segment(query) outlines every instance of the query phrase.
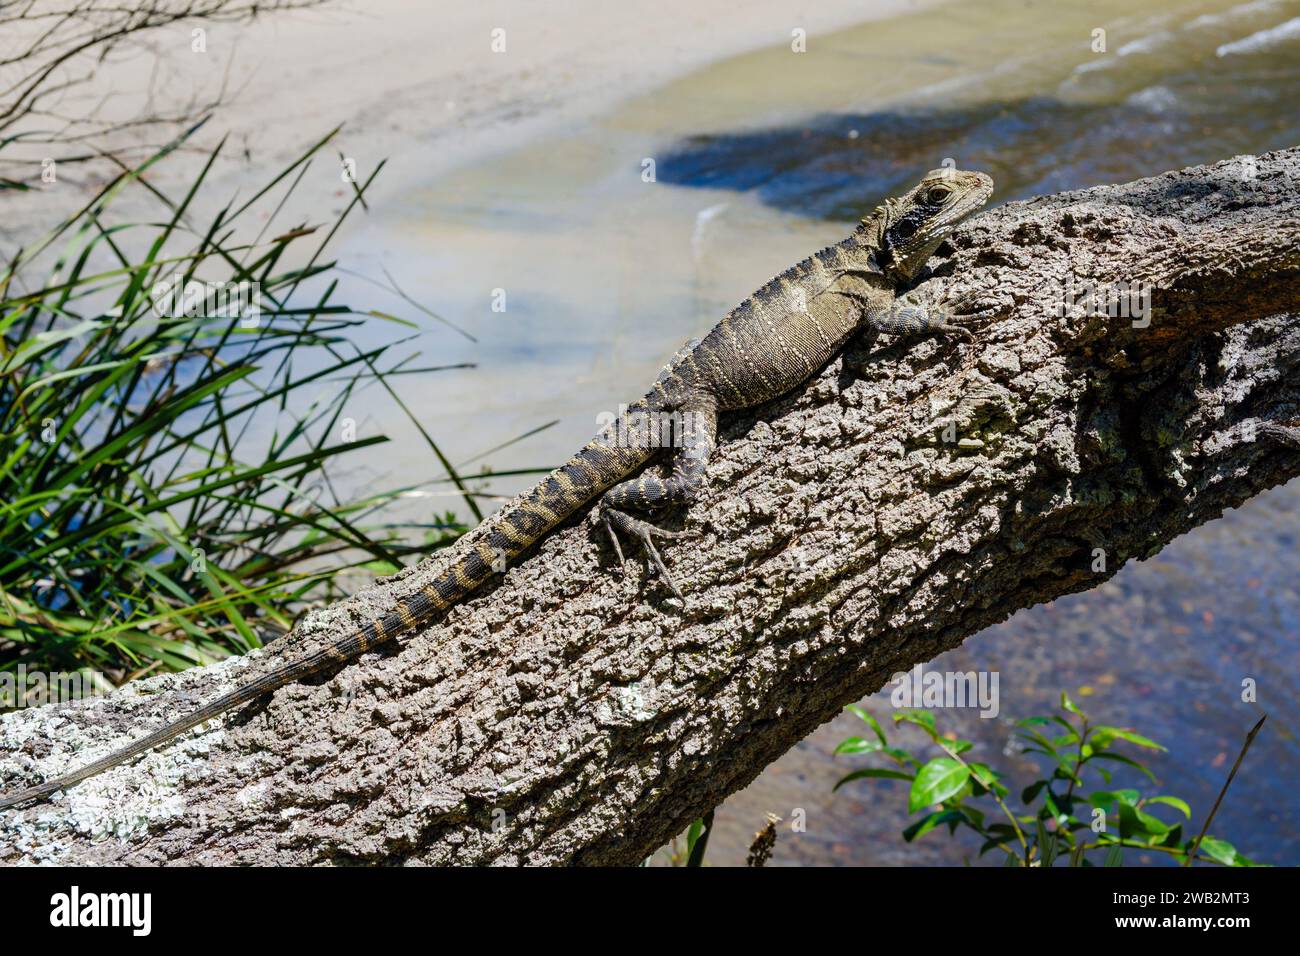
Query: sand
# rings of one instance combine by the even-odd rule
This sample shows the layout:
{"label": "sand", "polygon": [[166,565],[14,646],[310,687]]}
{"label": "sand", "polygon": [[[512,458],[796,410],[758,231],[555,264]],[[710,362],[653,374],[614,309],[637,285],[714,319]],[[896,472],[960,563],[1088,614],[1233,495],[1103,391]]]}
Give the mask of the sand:
{"label": "sand", "polygon": [[[310,9],[271,13],[251,23],[206,23],[201,51],[195,52],[194,24],[179,24],[147,35],[148,46],[119,52],[99,70],[93,85],[65,98],[58,106],[72,115],[94,104],[104,118],[131,118],[147,107],[168,110],[221,97],[222,105],[193,143],[207,148],[228,133],[228,145],[210,180],[212,201],[259,184],[335,125],[345,124],[337,143],[363,174],[384,157],[390,161],[373,194],[378,202],[484,156],[498,154],[593,115],[706,64],[749,50],[791,43],[796,29],[806,31],[807,43],[849,24],[935,4],[935,0],[824,0],[815,5],[785,0],[755,0],[711,6],[692,0],[571,0],[562,4],[479,0],[467,4],[353,0]],[[0,198],[0,253],[39,233],[104,179],[85,168],[64,167],[56,185],[40,184],[40,151],[31,153],[31,181],[41,192]],[[179,190],[202,160],[197,153],[180,161],[173,159],[154,173],[156,183]]]}

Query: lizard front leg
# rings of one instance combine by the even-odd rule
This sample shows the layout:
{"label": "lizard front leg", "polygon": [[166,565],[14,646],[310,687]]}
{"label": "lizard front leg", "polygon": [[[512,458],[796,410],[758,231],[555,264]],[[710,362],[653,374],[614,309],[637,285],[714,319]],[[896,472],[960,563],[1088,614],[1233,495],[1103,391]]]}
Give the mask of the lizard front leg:
{"label": "lizard front leg", "polygon": [[684,596],[674,582],[653,540],[654,536],[671,539],[690,536],[683,532],[670,531],[628,514],[626,510],[651,511],[692,503],[704,489],[707,465],[716,446],[716,402],[709,396],[687,401],[675,414],[673,433],[675,454],[672,472],[667,479],[648,474],[624,482],[604,493],[598,507],[598,516],[608,534],[621,565],[624,558],[618,535],[620,531],[639,538],[665,582],[679,599],[684,601]]}
{"label": "lizard front leg", "polygon": [[956,314],[968,318],[978,318],[993,313],[992,309],[974,313],[968,313],[940,304],[919,302],[911,292],[883,304],[867,307],[864,312],[865,321],[876,331],[890,335],[903,336],[929,331],[938,331],[960,335],[969,341],[974,341],[974,335],[962,326],[951,324]]}

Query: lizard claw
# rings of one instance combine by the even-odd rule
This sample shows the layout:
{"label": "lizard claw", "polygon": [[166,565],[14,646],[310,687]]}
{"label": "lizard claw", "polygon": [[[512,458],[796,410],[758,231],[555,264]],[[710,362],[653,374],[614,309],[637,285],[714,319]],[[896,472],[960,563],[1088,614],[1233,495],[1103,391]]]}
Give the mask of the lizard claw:
{"label": "lizard claw", "polygon": [[970,311],[958,308],[943,311],[944,323],[938,328],[945,333],[954,333],[961,336],[968,342],[976,342],[976,336],[963,325],[954,324],[953,319],[959,317],[964,323],[972,320],[977,321],[990,319],[998,315],[1001,310],[996,306]]}
{"label": "lizard claw", "polygon": [[996,314],[1004,309],[1004,303],[987,289],[974,289],[959,296],[950,302],[950,312],[965,316],[983,316]]}
{"label": "lizard claw", "polygon": [[957,335],[972,343],[976,338],[971,331],[960,325],[954,324],[953,320],[956,315],[965,315],[960,312],[955,312],[951,309],[943,307],[937,307],[933,310],[938,321],[931,327],[946,336]]}
{"label": "lizard claw", "polygon": [[615,530],[608,510],[602,510],[600,516],[600,520],[615,551],[620,568],[625,564],[625,559],[618,536]]}
{"label": "lizard claw", "polygon": [[685,601],[684,596],[673,580],[653,540],[653,536],[671,540],[697,536],[694,532],[667,530],[612,508],[607,508],[602,512],[601,519],[618,557],[620,566],[624,563],[624,557],[616,531],[622,531],[638,538],[655,565],[661,577],[679,600]]}

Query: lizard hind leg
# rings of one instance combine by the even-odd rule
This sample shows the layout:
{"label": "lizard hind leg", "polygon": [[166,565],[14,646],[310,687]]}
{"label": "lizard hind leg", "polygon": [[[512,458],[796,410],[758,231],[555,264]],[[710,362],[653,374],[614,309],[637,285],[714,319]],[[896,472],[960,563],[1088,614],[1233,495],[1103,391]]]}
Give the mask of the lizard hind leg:
{"label": "lizard hind leg", "polygon": [[705,470],[716,443],[716,404],[709,399],[690,403],[681,409],[673,430],[676,453],[672,473],[667,479],[654,475],[644,475],[624,482],[609,490],[601,499],[598,511],[599,519],[610,539],[621,566],[625,562],[618,532],[639,539],[662,578],[678,599],[684,601],[684,596],[670,574],[654,541],[655,537],[671,540],[692,537],[695,533],[667,530],[629,514],[627,510],[652,511],[689,503],[698,497],[704,486]]}

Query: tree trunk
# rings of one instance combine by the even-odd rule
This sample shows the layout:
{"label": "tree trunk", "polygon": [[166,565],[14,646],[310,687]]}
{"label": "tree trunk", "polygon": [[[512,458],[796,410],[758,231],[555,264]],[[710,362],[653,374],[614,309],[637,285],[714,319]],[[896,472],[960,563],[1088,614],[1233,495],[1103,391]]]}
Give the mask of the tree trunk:
{"label": "tree trunk", "polygon": [[[622,577],[602,536],[585,520],[571,522],[492,587],[385,653],[372,653],[315,686],[294,685],[214,726],[0,821],[0,861],[251,863],[636,864],[846,705],[1019,609],[1090,587],[1255,494],[1300,474],[1300,450],[1258,423],[1300,418],[1300,332],[1286,313],[1300,310],[1300,149],[1002,206],[968,225],[937,255],[923,292],[948,300],[969,292],[1000,310],[974,325],[979,339],[859,340],[796,394],[724,422],[709,491],[684,520],[700,537],[668,545],[664,555],[688,598],[683,609],[633,555]],[[0,721],[0,787],[9,790],[84,763],[313,643],[380,615],[447,561],[447,553],[305,619],[295,640],[243,659],[137,682],[103,699],[12,713]],[[1150,322],[1098,313],[1108,300],[1140,311],[1149,290]]]}

